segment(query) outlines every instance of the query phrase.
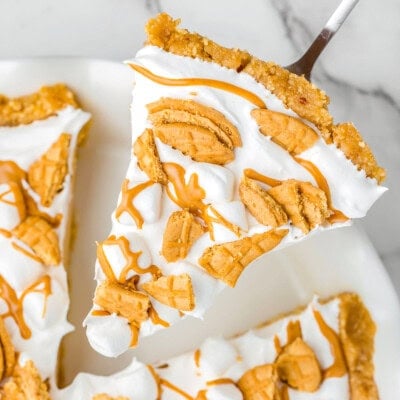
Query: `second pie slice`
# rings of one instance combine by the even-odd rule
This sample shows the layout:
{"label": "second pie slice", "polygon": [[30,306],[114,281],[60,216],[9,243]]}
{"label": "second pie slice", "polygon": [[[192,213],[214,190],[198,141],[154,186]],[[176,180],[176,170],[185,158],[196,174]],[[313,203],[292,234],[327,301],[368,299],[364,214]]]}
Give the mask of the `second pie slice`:
{"label": "second pie slice", "polygon": [[112,220],[111,235],[98,244],[96,270],[97,287],[93,307],[85,321],[89,341],[96,350],[107,356],[116,356],[137,345],[138,339],[174,324],[187,315],[201,318],[216,296],[226,285],[234,287],[243,271],[255,260],[267,253],[297,242],[314,233],[347,225],[355,218],[361,218],[386,189],[381,186],[385,173],[356,128],[350,123],[335,124],[328,110],[329,99],[325,93],[306,80],[273,63],[260,60],[244,51],[225,48],[199,35],[179,28],[178,23],[165,13],[147,23],[147,43],[128,64],[134,69],[135,79],[132,107],[132,156]]}

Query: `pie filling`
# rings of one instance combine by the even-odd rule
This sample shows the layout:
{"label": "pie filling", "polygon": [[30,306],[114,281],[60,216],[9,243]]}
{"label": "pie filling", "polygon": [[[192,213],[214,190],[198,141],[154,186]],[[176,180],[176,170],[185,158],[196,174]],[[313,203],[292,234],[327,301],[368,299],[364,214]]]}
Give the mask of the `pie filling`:
{"label": "pie filling", "polygon": [[178,28],[177,23],[164,13],[147,24],[148,43],[127,64],[133,69],[135,83],[131,108],[132,128],[132,155],[112,219],[111,235],[98,244],[95,276],[97,283],[93,306],[85,321],[88,339],[95,350],[106,356],[114,357],[137,345],[141,338],[172,325],[188,315],[201,318],[224,286],[234,287],[243,271],[255,260],[272,251],[278,250],[318,232],[350,224],[353,218],[361,218],[386,189],[380,185],[385,173],[354,126],[348,123],[335,125],[327,109],[329,100],[325,93],[303,78],[292,74],[274,63],[261,61],[243,51],[224,48],[203,37]]}
{"label": "pie filling", "polygon": [[[316,232],[346,225],[354,218],[361,218],[386,189],[380,185],[386,175],[354,126],[348,123],[335,125],[327,109],[328,96],[303,78],[293,75],[273,63],[260,61],[246,52],[224,48],[203,37],[178,28],[178,23],[163,13],[147,24],[148,44],[128,63],[135,75],[132,108],[132,157],[112,219],[111,235],[97,245],[96,284],[93,307],[85,321],[88,338],[94,349],[107,356],[116,356],[137,345],[139,338],[171,325],[187,315],[201,318],[223,287],[234,286],[247,266],[267,253],[299,241]],[[316,298],[308,306],[231,340],[207,339],[199,349],[155,365],[145,365],[135,360],[124,370],[107,378],[80,373],[71,386],[59,391],[56,380],[58,355],[61,338],[73,329],[66,319],[69,303],[66,273],[73,179],[75,175],[76,149],[86,136],[91,115],[81,110],[72,92],[62,84],[44,87],[34,94],[16,98],[0,97],[0,374],[2,399],[41,400],[54,399],[123,400],[180,399],[199,400],[378,399],[373,362],[375,325],[361,299],[355,294],[344,293],[323,302]]]}

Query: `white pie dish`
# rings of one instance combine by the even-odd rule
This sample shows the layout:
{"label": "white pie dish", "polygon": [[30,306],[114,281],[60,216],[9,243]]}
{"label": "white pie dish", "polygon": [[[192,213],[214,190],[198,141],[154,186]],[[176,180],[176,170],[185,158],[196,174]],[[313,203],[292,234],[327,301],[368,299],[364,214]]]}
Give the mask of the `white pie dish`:
{"label": "white pie dish", "polygon": [[87,145],[81,150],[76,191],[76,215],[78,231],[69,272],[72,302],[70,319],[78,329],[66,339],[63,361],[66,382],[70,382],[76,372],[83,371],[103,374],[118,370],[128,363],[133,354],[142,361],[150,362],[176,355],[197,345],[208,335],[231,335],[245,330],[298,305],[307,303],[315,292],[324,297],[346,290],[354,291],[361,295],[378,325],[376,341],[376,378],[382,399],[394,399],[400,396],[400,310],[393,287],[375,251],[364,234],[355,228],[346,228],[314,237],[298,245],[264,258],[263,266],[255,264],[245,272],[235,289],[226,289],[206,317],[205,323],[190,318],[170,329],[144,339],[138,349],[116,360],[105,359],[92,351],[80,325],[91,304],[94,283],[92,279],[95,254],[95,241],[103,240],[107,236],[109,225],[109,216],[116,203],[120,183],[130,156],[130,137],[129,104],[133,76],[130,69],[122,64],[99,60],[58,58],[50,59],[0,61],[0,92],[9,95],[19,95],[36,90],[40,85],[63,81],[68,84],[77,94],[85,109],[92,113],[95,121]]}

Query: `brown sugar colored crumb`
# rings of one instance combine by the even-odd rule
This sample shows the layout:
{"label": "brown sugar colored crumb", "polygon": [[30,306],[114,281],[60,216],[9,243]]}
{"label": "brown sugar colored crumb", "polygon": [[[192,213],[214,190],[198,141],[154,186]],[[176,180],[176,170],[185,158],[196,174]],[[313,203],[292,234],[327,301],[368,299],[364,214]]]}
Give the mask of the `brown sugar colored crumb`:
{"label": "brown sugar colored crumb", "polygon": [[0,94],[0,126],[15,126],[23,124],[29,124],[37,120],[45,119],[55,114],[62,109],[70,105],[77,108],[79,106],[73,93],[63,84],[58,84],[51,86],[44,86],[37,92],[30,95],[14,98],[9,98]]}
{"label": "brown sugar colored crumb", "polygon": [[[385,171],[377,163],[373,156],[368,153],[369,148],[361,138],[356,142],[365,144],[365,148],[358,148],[354,146],[355,141],[350,136],[355,136],[354,131],[345,124],[344,129],[341,125],[334,127],[333,119],[328,110],[329,98],[325,93],[303,77],[292,73],[273,62],[262,61],[242,50],[226,48],[196,33],[192,33],[184,29],[179,28],[180,20],[173,20],[169,15],[162,13],[149,21],[146,26],[147,38],[147,44],[156,46],[177,55],[200,59],[205,61],[217,63],[224,67],[249,74],[257,81],[262,84],[282,101],[284,105],[292,110],[298,115],[315,125],[320,131],[325,141],[329,144],[334,142],[357,167],[364,169],[369,177],[374,178],[380,183],[385,179]],[[338,139],[344,132],[344,139]]]}
{"label": "brown sugar colored crumb", "polygon": [[11,379],[6,383],[1,391],[1,399],[6,400],[50,400],[49,389],[45,382],[43,382],[37,369],[32,361],[28,361],[24,366],[17,365]]}

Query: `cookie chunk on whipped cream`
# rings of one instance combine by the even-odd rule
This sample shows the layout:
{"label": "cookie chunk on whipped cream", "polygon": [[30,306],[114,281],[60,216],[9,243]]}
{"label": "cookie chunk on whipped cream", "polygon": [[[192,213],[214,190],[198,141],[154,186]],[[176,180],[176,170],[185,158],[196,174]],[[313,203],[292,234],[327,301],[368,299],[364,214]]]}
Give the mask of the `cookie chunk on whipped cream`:
{"label": "cookie chunk on whipped cream", "polygon": [[205,400],[299,400],[303,399],[328,400],[332,399],[351,400],[375,400],[379,398],[374,376],[374,339],[376,327],[371,315],[359,296],[353,293],[343,293],[329,299],[322,300],[315,297],[307,307],[299,308],[240,336],[227,340],[220,337],[207,339],[198,349],[153,365],[146,365],[135,360],[126,369],[108,377],[80,374],[71,386],[57,393],[56,400],[67,400],[75,398],[94,400],[134,399],[139,400],[171,400],[180,399]]}
{"label": "cookie chunk on whipped cream", "polygon": [[81,110],[73,93],[63,84],[43,87],[34,94],[13,98],[0,94],[0,338],[1,346],[0,379],[11,379],[2,389],[2,399],[49,399],[49,387],[56,389],[57,366],[60,343],[63,336],[73,329],[66,319],[69,305],[68,288],[65,267],[68,263],[69,239],[71,228],[71,217],[72,195],[78,145],[85,139],[91,115]]}
{"label": "cookie chunk on whipped cream", "polygon": [[233,287],[247,266],[268,252],[278,250],[318,232],[347,225],[355,218],[361,218],[386,189],[381,185],[386,173],[377,163],[370,149],[352,124],[335,124],[329,112],[327,95],[304,78],[290,73],[274,63],[260,60],[244,51],[224,48],[200,35],[178,28],[179,22],[162,13],[147,23],[147,43],[128,64],[134,71],[135,84],[131,109],[132,121],[132,156],[113,217],[110,236],[98,244],[96,270],[97,287],[94,303],[85,321],[89,340],[94,349],[107,356],[117,356],[138,343],[139,338],[171,325],[188,315],[201,318],[219,292],[227,285]]}

